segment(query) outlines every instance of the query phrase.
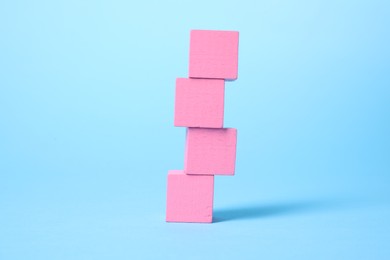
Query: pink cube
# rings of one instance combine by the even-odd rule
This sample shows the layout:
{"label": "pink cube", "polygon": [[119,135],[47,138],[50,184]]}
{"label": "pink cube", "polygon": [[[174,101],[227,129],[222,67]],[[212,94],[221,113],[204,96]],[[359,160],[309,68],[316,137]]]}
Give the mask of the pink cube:
{"label": "pink cube", "polygon": [[232,128],[222,128],[218,129],[204,128],[188,128],[187,132],[186,143],[184,170],[186,174],[203,175],[234,175],[235,170],[236,150],[237,130]]}
{"label": "pink cube", "polygon": [[189,77],[194,78],[212,78],[232,80],[237,79],[238,69],[238,45],[239,33],[236,31],[224,31],[202,30],[192,30],[190,37],[189,73]]}
{"label": "pink cube", "polygon": [[174,126],[193,127],[221,128],[223,127],[224,107],[224,80],[218,79],[197,79],[177,78],[176,83]]}
{"label": "pink cube", "polygon": [[212,223],[213,204],[214,184],[214,176],[210,175],[199,176],[186,174],[180,170],[172,170],[168,173],[167,196],[166,219],[167,222],[187,222]]}

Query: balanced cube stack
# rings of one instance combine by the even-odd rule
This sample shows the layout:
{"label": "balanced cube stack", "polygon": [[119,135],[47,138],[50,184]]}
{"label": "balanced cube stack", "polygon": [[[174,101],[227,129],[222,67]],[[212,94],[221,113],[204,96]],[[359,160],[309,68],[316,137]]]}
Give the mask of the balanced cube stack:
{"label": "balanced cube stack", "polygon": [[168,173],[167,196],[166,221],[171,222],[191,222],[208,223],[212,222],[214,188],[214,175],[234,175],[235,170],[237,130],[232,128],[223,128],[224,114],[224,102],[225,80],[236,80],[238,70],[238,43],[239,33],[235,31],[192,30],[190,37],[189,78],[177,78],[176,83],[174,125],[178,127],[187,127],[184,170],[172,170]]}

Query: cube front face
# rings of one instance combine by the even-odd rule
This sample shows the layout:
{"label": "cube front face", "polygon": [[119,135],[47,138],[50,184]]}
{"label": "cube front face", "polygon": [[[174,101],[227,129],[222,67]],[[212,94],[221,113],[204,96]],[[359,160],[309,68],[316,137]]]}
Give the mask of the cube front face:
{"label": "cube front face", "polygon": [[232,128],[213,129],[207,128],[188,128],[187,132],[186,143],[184,168],[185,174],[200,175],[234,175],[235,170],[236,152],[237,130]]}
{"label": "cube front face", "polygon": [[224,113],[224,91],[225,85],[224,80],[216,79],[198,79],[178,78],[176,82],[175,109],[174,122],[174,126],[191,127],[222,128],[223,127]]}
{"label": "cube front face", "polygon": [[189,77],[194,78],[210,78],[232,80],[237,79],[238,69],[238,45],[239,33],[236,31],[221,31],[199,30],[192,30],[190,37],[189,73]]}
{"label": "cube front face", "polygon": [[201,176],[189,175],[180,170],[173,170],[168,173],[166,219],[167,222],[185,222],[208,223],[212,223],[214,185],[214,176],[208,175]]}

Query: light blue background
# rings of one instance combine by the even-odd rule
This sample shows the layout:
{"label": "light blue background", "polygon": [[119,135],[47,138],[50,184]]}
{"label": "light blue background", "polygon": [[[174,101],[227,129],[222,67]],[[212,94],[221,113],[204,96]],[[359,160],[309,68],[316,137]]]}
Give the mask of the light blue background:
{"label": "light blue background", "polygon": [[[390,4],[387,0],[355,1],[198,1],[1,1],[0,10],[0,259],[209,259],[390,259],[390,254],[390,115]],[[226,83],[225,126],[239,129],[236,177],[216,177],[214,212],[215,224],[165,224],[166,171],[183,167],[185,129],[173,127],[174,88],[175,77],[187,77],[189,29],[240,30],[239,80]]]}

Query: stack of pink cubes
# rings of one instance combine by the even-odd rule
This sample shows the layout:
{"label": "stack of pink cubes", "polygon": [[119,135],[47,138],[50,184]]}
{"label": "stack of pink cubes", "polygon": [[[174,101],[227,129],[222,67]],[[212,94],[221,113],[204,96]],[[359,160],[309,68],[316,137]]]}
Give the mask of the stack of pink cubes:
{"label": "stack of pink cubes", "polygon": [[237,80],[238,68],[238,46],[239,32],[233,31],[192,30],[190,37],[189,72],[189,78],[177,78],[176,83],[174,125],[178,127],[187,127],[184,170],[172,170],[168,172],[166,222],[188,222],[211,223],[213,214],[214,180],[214,175],[234,175],[235,171],[236,152],[237,130],[233,128],[224,128],[224,102],[225,80]]}

